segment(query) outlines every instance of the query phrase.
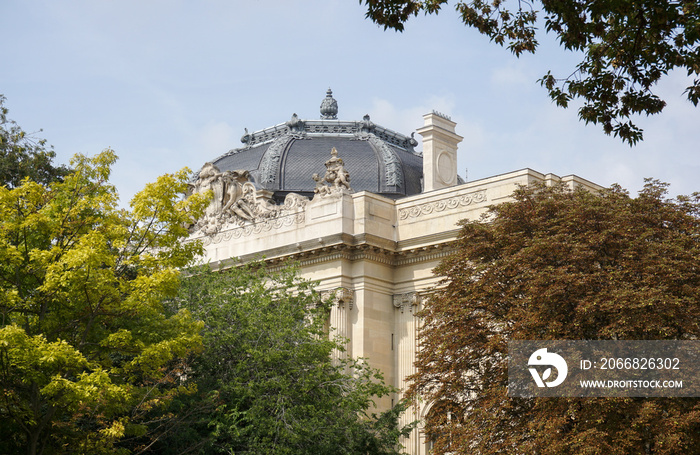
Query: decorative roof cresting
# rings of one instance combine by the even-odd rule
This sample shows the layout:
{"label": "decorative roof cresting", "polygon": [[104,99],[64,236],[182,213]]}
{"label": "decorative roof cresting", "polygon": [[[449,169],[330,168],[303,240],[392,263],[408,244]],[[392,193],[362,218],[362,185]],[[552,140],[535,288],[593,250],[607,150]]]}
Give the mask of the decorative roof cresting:
{"label": "decorative roof cresting", "polygon": [[333,120],[337,119],[338,109],[338,104],[336,100],[332,97],[332,90],[329,88],[327,91],[326,96],[323,100],[320,107],[321,119],[328,120]]}

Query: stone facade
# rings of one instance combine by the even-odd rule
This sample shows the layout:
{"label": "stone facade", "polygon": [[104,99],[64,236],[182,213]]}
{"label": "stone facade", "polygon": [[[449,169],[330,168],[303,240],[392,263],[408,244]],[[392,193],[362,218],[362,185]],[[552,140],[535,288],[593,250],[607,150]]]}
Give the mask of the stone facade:
{"label": "stone facade", "polygon": [[[405,378],[413,372],[416,349],[416,334],[420,324],[416,314],[422,307],[425,297],[437,286],[440,279],[431,272],[442,259],[453,251],[452,243],[459,233],[457,222],[464,219],[477,220],[492,205],[508,200],[516,186],[542,182],[549,185],[562,182],[571,187],[599,188],[592,183],[575,176],[560,177],[526,169],[467,183],[459,183],[456,171],[456,145],[462,138],[455,133],[455,124],[442,115],[434,113],[424,116],[426,123],[418,132],[424,139],[424,170],[426,190],[420,194],[394,199],[366,191],[351,192],[352,175],[346,172],[343,160],[350,162],[353,157],[328,150],[325,174],[309,175],[316,183],[315,193],[311,199],[289,193],[284,204],[275,205],[270,194],[247,182],[245,173],[226,175],[208,163],[192,191],[211,185],[216,196],[207,219],[192,225],[193,237],[203,240],[207,259],[216,267],[231,267],[242,261],[264,258],[270,267],[280,267],[288,259],[300,262],[304,278],[320,281],[319,289],[336,296],[329,320],[336,333],[349,339],[346,355],[368,358],[372,366],[382,369],[387,381],[403,390],[406,385]],[[427,443],[419,426],[403,444],[409,454],[419,455],[427,454]],[[411,410],[403,418],[405,423],[422,418],[425,407]],[[378,405],[386,408],[401,396],[388,397]]]}

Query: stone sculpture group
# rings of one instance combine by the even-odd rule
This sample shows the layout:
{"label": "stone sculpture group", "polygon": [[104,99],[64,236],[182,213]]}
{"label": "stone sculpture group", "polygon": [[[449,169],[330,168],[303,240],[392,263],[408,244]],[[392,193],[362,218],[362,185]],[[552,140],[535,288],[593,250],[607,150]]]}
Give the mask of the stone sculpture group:
{"label": "stone sculpture group", "polygon": [[[250,172],[246,170],[221,171],[214,163],[208,162],[203,166],[194,182],[190,186],[188,194],[204,194],[211,192],[212,198],[202,217],[198,220],[193,220],[189,228],[192,234],[214,235],[228,225],[240,226],[295,213],[304,208],[308,200],[305,196],[290,192],[286,197],[283,206],[273,203],[271,191],[258,188],[252,180]],[[332,148],[330,159],[325,162],[326,171],[323,177],[313,173],[312,179],[316,182],[314,198],[352,192],[350,185],[350,176],[336,148]]]}

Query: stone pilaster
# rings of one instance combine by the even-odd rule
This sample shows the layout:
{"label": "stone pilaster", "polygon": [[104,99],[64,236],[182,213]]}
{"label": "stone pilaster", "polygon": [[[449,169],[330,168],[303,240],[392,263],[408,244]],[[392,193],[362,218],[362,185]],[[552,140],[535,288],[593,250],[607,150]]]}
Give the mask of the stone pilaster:
{"label": "stone pilaster", "polygon": [[[349,289],[344,287],[340,287],[333,290],[323,292],[322,297],[327,298],[332,297],[332,303],[330,315],[330,327],[334,330],[330,336],[339,336],[349,341],[351,337],[348,324],[349,318],[349,313],[352,311],[354,303],[353,292]],[[348,351],[350,347],[348,345],[346,350],[341,352],[334,350],[333,357],[337,359],[346,359]]]}

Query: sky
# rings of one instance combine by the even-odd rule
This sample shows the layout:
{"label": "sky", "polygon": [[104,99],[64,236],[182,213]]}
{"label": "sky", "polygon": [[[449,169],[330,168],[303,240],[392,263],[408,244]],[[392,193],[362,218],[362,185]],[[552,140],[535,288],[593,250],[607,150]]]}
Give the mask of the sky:
{"label": "sky", "polygon": [[5,94],[9,116],[27,132],[35,132],[54,146],[58,163],[67,163],[75,152],[93,156],[109,146],[120,156],[111,176],[124,205],[147,183],[184,167],[194,170],[231,149],[240,147],[244,128],[254,131],[288,121],[295,112],[302,119],[319,119],[319,106],[328,88],[332,88],[341,120],[359,120],[367,113],[375,123],[407,135],[423,125],[422,115],[434,110],[450,115],[463,139],[458,152],[458,173],[471,181],[525,168],[561,176],[574,174],[604,186],[618,183],[635,195],[648,176],[669,183],[671,196],[700,191],[700,110],[684,99],[683,91],[690,81],[681,73],[672,73],[654,90],[669,103],[661,115],[634,119],[644,130],[645,141],[631,148],[617,138],[606,136],[598,126],[579,122],[575,106],[566,110],[554,106],[537,80],[549,71],[561,78],[572,73],[580,57],[559,47],[553,37],[542,33],[538,53],[517,57],[462,24],[451,6],[436,15],[411,18],[403,33],[386,31],[365,18],[365,8],[354,0],[1,0],[0,7],[0,94]]}

